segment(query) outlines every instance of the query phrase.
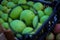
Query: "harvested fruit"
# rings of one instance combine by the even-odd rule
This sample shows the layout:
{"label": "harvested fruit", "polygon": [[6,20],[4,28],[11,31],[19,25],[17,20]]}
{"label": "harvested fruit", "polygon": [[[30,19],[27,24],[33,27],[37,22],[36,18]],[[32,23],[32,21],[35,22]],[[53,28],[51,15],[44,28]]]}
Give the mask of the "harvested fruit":
{"label": "harvested fruit", "polygon": [[13,21],[10,17],[8,21],[9,21],[9,23]]}
{"label": "harvested fruit", "polygon": [[44,12],[42,11],[38,11],[38,14],[39,18],[43,17],[44,16]]}
{"label": "harvested fruit", "polygon": [[1,3],[1,5],[6,6],[8,2],[7,0],[3,0]]}
{"label": "harvested fruit", "polygon": [[51,34],[47,35],[46,40],[54,40],[54,34],[53,33],[49,33]]}
{"label": "harvested fruit", "polygon": [[25,0],[21,1],[23,0],[19,0],[18,4],[26,4],[28,2]]}
{"label": "harvested fruit", "polygon": [[16,5],[12,2],[8,2],[7,5],[8,8],[12,8]]}
{"label": "harvested fruit", "polygon": [[7,21],[8,17],[8,14],[3,13],[1,16],[1,18],[5,21]]}
{"label": "harvested fruit", "polygon": [[16,6],[18,7],[14,8],[10,14],[10,17],[13,19],[19,18],[20,15],[23,10],[20,6]]}
{"label": "harvested fruit", "polygon": [[53,11],[54,10],[50,7],[46,7],[48,8],[45,8],[44,13],[47,15],[51,15]]}
{"label": "harvested fruit", "polygon": [[60,24],[56,24],[56,25],[54,29],[54,33],[57,34],[55,33],[60,33]]}
{"label": "harvested fruit", "polygon": [[3,22],[5,23],[2,23],[2,25],[7,31],[9,28],[9,24],[7,22]]}
{"label": "harvested fruit", "polygon": [[38,16],[35,16],[33,20],[33,27],[36,28],[38,23]]}
{"label": "harvested fruit", "polygon": [[26,28],[26,26],[23,21],[19,20],[13,20],[10,24],[11,28],[17,32],[21,32],[20,33]]}
{"label": "harvested fruit", "polygon": [[3,6],[0,4],[0,10],[2,11],[3,10]]}
{"label": "harvested fruit", "polygon": [[39,10],[43,10],[44,9],[44,5],[42,3],[38,2],[34,4],[33,7],[38,11]]}
{"label": "harvested fruit", "polygon": [[22,34],[30,34],[33,30],[34,29],[30,27],[26,27],[23,31]]}
{"label": "harvested fruit", "polygon": [[0,10],[0,17],[3,13],[2,10],[1,12]]}
{"label": "harvested fruit", "polygon": [[[31,25],[32,21],[35,16],[34,12],[33,12],[30,10],[25,10],[21,13],[20,18],[20,20],[23,20],[26,24],[27,25]],[[30,15],[30,16],[29,17],[29,15]]]}
{"label": "harvested fruit", "polygon": [[9,12],[8,11],[8,8],[5,6],[3,6],[3,10],[1,10],[5,13]]}
{"label": "harvested fruit", "polygon": [[1,17],[0,20],[0,24],[4,23],[4,21]]}
{"label": "harvested fruit", "polygon": [[18,4],[19,0],[10,0],[16,4]]}
{"label": "harvested fruit", "polygon": [[38,23],[38,24],[34,31],[35,33],[40,27],[41,29],[42,24],[40,23]]}
{"label": "harvested fruit", "polygon": [[32,1],[30,1],[26,3],[29,5],[32,6],[34,5],[34,2]]}
{"label": "harvested fruit", "polygon": [[44,15],[44,16],[40,18],[40,22],[43,23],[50,17],[48,15]]}

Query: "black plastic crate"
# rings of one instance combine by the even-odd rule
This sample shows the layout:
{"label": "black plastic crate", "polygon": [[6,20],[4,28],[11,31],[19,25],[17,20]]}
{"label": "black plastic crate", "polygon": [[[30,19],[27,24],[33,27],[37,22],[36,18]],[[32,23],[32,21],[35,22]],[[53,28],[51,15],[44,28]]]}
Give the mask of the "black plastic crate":
{"label": "black plastic crate", "polygon": [[[51,6],[53,8],[53,12],[48,19],[48,21],[47,19],[45,23],[44,21],[44,23],[41,27],[41,28],[40,27],[34,35],[31,36],[33,37],[31,37],[28,35],[23,35],[23,37],[18,39],[23,40],[45,40],[44,37],[45,39],[46,35],[52,31],[54,27],[58,20],[57,17],[57,15],[58,17],[56,8],[57,4],[56,6],[57,2],[51,2],[39,1],[33,1],[36,2],[40,2],[44,4],[45,5]],[[43,33],[39,33],[43,30],[42,29],[44,29],[44,32]]]}

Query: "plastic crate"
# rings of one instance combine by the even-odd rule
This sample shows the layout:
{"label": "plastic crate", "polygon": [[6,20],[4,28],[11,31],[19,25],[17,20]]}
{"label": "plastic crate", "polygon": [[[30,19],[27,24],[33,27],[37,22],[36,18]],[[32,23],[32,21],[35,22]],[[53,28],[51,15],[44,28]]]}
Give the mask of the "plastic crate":
{"label": "plastic crate", "polygon": [[[57,22],[58,21],[56,11],[57,13],[56,6],[56,2],[52,2],[51,4],[51,2],[39,1],[33,1],[36,2],[40,2],[46,5],[53,7],[53,12],[46,22],[41,26],[41,28],[40,27],[34,35],[31,36],[33,37],[31,37],[28,35],[23,35],[23,37],[18,39],[21,40],[44,40],[45,36],[52,31],[54,27]],[[44,32],[43,33],[39,33],[43,30],[42,29],[44,29]]]}

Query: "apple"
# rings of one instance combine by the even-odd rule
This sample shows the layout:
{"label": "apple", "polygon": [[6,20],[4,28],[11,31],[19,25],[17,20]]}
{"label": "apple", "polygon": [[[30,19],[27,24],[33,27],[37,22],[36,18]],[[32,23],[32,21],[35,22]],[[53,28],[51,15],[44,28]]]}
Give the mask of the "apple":
{"label": "apple", "polygon": [[13,21],[10,17],[8,21],[9,23]]}
{"label": "apple", "polygon": [[8,17],[8,14],[3,13],[1,16],[1,18],[5,21],[7,21]]}
{"label": "apple", "polygon": [[0,17],[3,13],[2,10],[1,12],[0,10]]}
{"label": "apple", "polygon": [[7,22],[3,22],[5,23],[2,23],[2,28],[3,26],[6,30],[9,29],[9,24]]}
{"label": "apple", "polygon": [[27,9],[29,9],[29,6],[25,5],[22,5],[22,8],[26,10]]}
{"label": "apple", "polygon": [[16,4],[18,4],[19,0],[10,0]]}
{"label": "apple", "polygon": [[44,13],[47,15],[51,15],[53,11],[52,7],[48,7],[50,6],[46,7],[44,10]]}
{"label": "apple", "polygon": [[22,0],[24,1],[20,0],[19,0],[18,4],[26,4],[27,2],[27,0]]}
{"label": "apple", "polygon": [[5,13],[7,13],[8,9],[6,6],[3,6],[3,10],[1,10]]}
{"label": "apple", "polygon": [[44,16],[40,18],[40,22],[43,23],[47,20],[49,16],[48,15],[44,15]]}
{"label": "apple", "polygon": [[39,18],[43,17],[44,16],[44,12],[40,10],[39,9],[38,14]]}
{"label": "apple", "polygon": [[60,33],[56,35],[56,40],[60,40]]}
{"label": "apple", "polygon": [[4,23],[4,21],[1,17],[0,20],[0,24]]}
{"label": "apple", "polygon": [[54,40],[54,34],[53,33],[49,33],[51,34],[47,35],[46,40]]}
{"label": "apple", "polygon": [[0,10],[2,11],[3,10],[3,6],[0,4]]}
{"label": "apple", "polygon": [[16,6],[18,7],[14,8],[10,14],[10,16],[13,20],[14,19],[18,18],[23,10],[20,6]]}
{"label": "apple", "polygon": [[17,39],[18,38],[22,37],[22,35],[20,34],[16,34]]}
{"label": "apple", "polygon": [[7,0],[3,0],[1,3],[1,5],[6,6],[6,4],[9,2]]}
{"label": "apple", "polygon": [[21,33],[26,27],[25,23],[23,21],[19,20],[14,20],[11,22],[10,23],[11,28],[17,32],[20,32]]}
{"label": "apple", "polygon": [[34,29],[30,27],[26,27],[23,31],[22,34],[30,34],[33,30]]}
{"label": "apple", "polygon": [[35,5],[34,4],[34,2],[32,1],[28,1],[27,4],[31,6]]}
{"label": "apple", "polygon": [[16,5],[12,2],[8,2],[7,5],[8,8],[12,8]]}
{"label": "apple", "polygon": [[32,22],[34,17],[35,17],[34,11],[33,13],[31,10],[26,10],[22,11],[22,12],[20,16],[20,20],[22,20],[27,24],[25,25],[29,25],[27,26],[31,25]]}
{"label": "apple", "polygon": [[57,24],[56,25],[54,29],[54,33],[57,34],[55,33],[60,33],[60,24],[59,23]]}
{"label": "apple", "polygon": [[38,16],[35,16],[33,20],[33,27],[36,28],[38,23]]}
{"label": "apple", "polygon": [[43,10],[44,9],[44,5],[42,3],[38,2],[34,4],[33,7],[38,11],[39,10]]}
{"label": "apple", "polygon": [[42,23],[38,23],[38,24],[34,31],[35,33],[40,27],[41,29]]}

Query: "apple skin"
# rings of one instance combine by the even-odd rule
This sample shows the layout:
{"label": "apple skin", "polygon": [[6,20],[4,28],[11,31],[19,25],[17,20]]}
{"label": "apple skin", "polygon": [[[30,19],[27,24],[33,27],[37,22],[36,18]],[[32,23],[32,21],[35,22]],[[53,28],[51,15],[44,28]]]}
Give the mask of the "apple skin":
{"label": "apple skin", "polygon": [[2,25],[7,31],[9,28],[9,24],[7,22],[3,22],[5,23],[2,23]]}
{"label": "apple skin", "polygon": [[20,15],[23,10],[20,6],[16,6],[18,7],[14,8],[10,14],[10,17],[13,19],[19,18]]}
{"label": "apple skin", "polygon": [[34,4],[34,2],[32,1],[28,1],[27,4],[31,6],[35,5]]}
{"label": "apple skin", "polygon": [[8,8],[12,8],[16,5],[12,2],[8,2],[7,5]]}
{"label": "apple skin", "polygon": [[50,17],[48,15],[44,15],[44,16],[40,18],[40,22],[43,23]]}
{"label": "apple skin", "polygon": [[52,7],[46,7],[44,10],[44,12],[45,14],[50,16],[51,15],[53,11]]}
{"label": "apple skin", "polygon": [[5,21],[7,21],[8,17],[8,14],[4,13],[1,15],[1,18]]}
{"label": "apple skin", "polygon": [[19,0],[18,4],[26,4],[27,2],[27,0],[22,0],[24,1],[20,0]]}
{"label": "apple skin", "polygon": [[40,18],[44,16],[44,12],[40,10],[39,9],[38,14]]}
{"label": "apple skin", "polygon": [[33,26],[35,29],[38,23],[38,16],[35,16],[33,20]]}
{"label": "apple skin", "polygon": [[54,34],[53,33],[49,33],[51,34],[47,35],[46,40],[54,40]]}
{"label": "apple skin", "polygon": [[2,11],[3,10],[3,6],[0,4],[0,10]]}
{"label": "apple skin", "polygon": [[26,21],[25,22],[27,26],[31,25],[32,22],[34,17],[35,17],[34,11],[33,13],[31,10],[25,10],[21,13],[20,18],[20,20]]}
{"label": "apple skin", "polygon": [[4,21],[1,17],[0,20],[0,24],[4,23]]}
{"label": "apple skin", "polygon": [[60,24],[56,24],[56,25],[54,29],[54,33],[57,34],[55,33],[60,33]]}
{"label": "apple skin", "polygon": [[3,13],[4,12],[0,11],[0,18],[1,16]]}
{"label": "apple skin", "polygon": [[30,34],[33,30],[34,29],[30,27],[26,27],[23,31],[22,34]]}
{"label": "apple skin", "polygon": [[34,4],[33,7],[38,11],[39,10],[43,10],[44,9],[44,5],[42,3],[38,2]]}
{"label": "apple skin", "polygon": [[10,27],[11,25],[12,29],[16,31],[16,32],[20,32],[21,33],[26,27],[25,23],[23,21],[19,20],[12,20],[14,21],[10,22]]}
{"label": "apple skin", "polygon": [[16,4],[18,4],[19,0],[10,0]]}
{"label": "apple skin", "polygon": [[1,5],[6,6],[6,4],[9,2],[7,0],[3,0],[1,3]]}

